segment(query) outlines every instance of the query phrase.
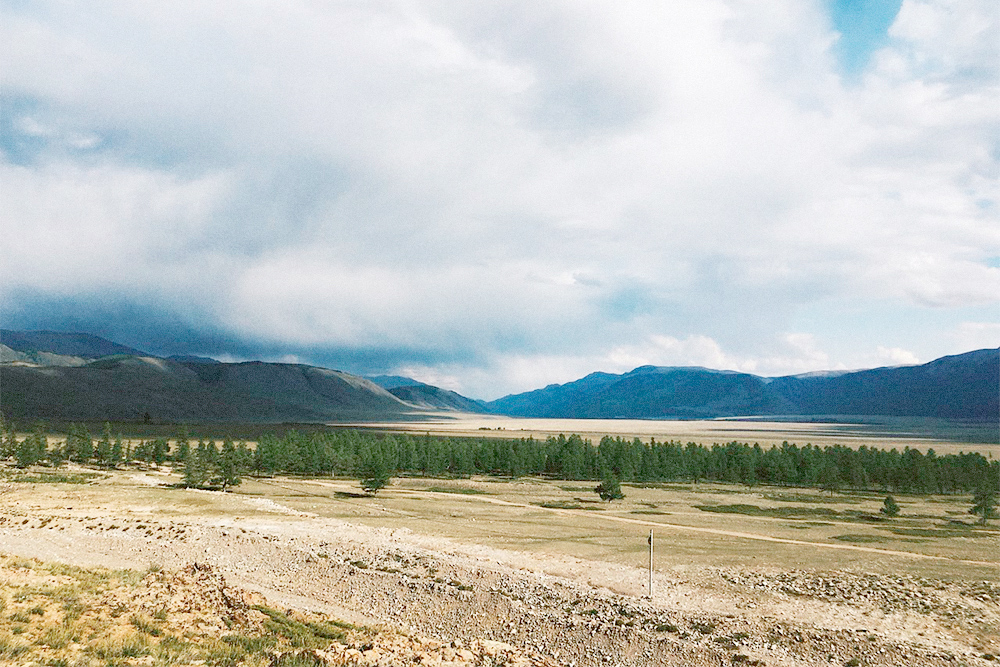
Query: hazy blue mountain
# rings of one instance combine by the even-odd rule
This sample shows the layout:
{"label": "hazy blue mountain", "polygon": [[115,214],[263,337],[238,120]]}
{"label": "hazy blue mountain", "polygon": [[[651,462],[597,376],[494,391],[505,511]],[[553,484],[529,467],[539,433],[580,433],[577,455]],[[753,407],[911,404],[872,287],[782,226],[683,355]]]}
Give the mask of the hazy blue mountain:
{"label": "hazy blue mountain", "polygon": [[0,343],[16,351],[24,353],[45,352],[66,356],[90,359],[119,354],[139,356],[149,356],[144,352],[87,333],[70,333],[46,331],[17,331],[0,329]]}
{"label": "hazy blue mountain", "polygon": [[701,418],[763,414],[788,413],[791,406],[778,394],[771,389],[765,379],[753,375],[692,367],[663,367],[643,366],[621,375],[596,373],[566,385],[551,385],[541,390],[502,398],[486,404],[490,410],[508,415],[554,418]]}
{"label": "hazy blue mountain", "polygon": [[419,407],[434,410],[442,410],[477,413],[488,413],[484,402],[468,398],[452,391],[425,384],[395,387],[387,390],[398,398]]}
{"label": "hazy blue mountain", "polygon": [[797,414],[818,414],[916,416],[1000,422],[1000,349],[985,349],[962,354],[943,357],[923,365],[869,369],[828,377],[783,377],[774,379],[772,386],[798,408]]}
{"label": "hazy blue mountain", "polygon": [[824,416],[843,415],[937,417],[983,421],[1000,420],[1000,349],[987,349],[946,357],[921,365],[846,372],[819,373],[773,378],[692,367],[641,367],[624,374],[593,373],[577,381],[502,398],[486,404],[490,411],[513,416],[560,418],[700,418],[755,415]]}
{"label": "hazy blue mountain", "polygon": [[142,419],[147,414],[156,422],[306,422],[403,418],[417,410],[492,412],[514,416],[564,418],[705,418],[732,416],[859,416],[926,417],[1000,422],[1000,349],[987,349],[946,357],[922,365],[843,372],[822,372],[773,378],[697,367],[639,367],[625,374],[593,373],[579,380],[484,403],[401,376],[376,376],[368,379],[333,370],[303,365],[258,362],[224,363],[209,358],[186,356],[161,359],[89,334],[0,330],[0,407],[5,417],[23,423],[39,419],[90,421]]}

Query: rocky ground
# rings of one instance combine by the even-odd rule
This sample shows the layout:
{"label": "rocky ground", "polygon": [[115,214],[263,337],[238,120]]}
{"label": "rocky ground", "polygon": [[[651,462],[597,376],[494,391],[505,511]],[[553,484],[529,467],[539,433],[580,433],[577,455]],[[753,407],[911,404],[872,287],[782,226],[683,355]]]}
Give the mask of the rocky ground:
{"label": "rocky ground", "polygon": [[[85,565],[144,568],[154,562],[168,569],[207,565],[233,585],[265,596],[272,606],[329,614],[352,623],[393,629],[353,644],[349,642],[311,653],[316,664],[489,664],[767,666],[844,665],[929,667],[996,664],[994,655],[1000,654],[1000,585],[995,581],[971,582],[876,576],[863,573],[695,567],[656,574],[652,601],[614,581],[645,581],[641,573],[624,567],[507,551],[317,517],[259,498],[207,498],[205,514],[170,517],[168,508],[94,504],[95,496],[71,492],[40,503],[27,485],[13,484],[0,497],[0,551]],[[135,597],[126,606],[142,607],[147,602]]]}

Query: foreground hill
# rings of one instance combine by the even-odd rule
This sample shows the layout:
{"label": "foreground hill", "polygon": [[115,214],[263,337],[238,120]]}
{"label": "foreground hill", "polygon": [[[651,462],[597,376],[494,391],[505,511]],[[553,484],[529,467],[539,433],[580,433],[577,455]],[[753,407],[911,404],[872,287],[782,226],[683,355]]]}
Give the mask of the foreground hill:
{"label": "foreground hill", "polygon": [[883,368],[836,374],[814,374],[769,378],[750,374],[691,367],[641,367],[624,374],[593,373],[579,380],[526,393],[507,396],[486,405],[492,411],[513,416],[552,418],[704,418],[757,415],[821,416],[825,415],[933,417],[982,421],[996,420],[1000,414],[1000,349],[987,349],[946,357],[918,366]]}
{"label": "foreground hill", "polygon": [[113,356],[100,358],[78,367],[6,364],[0,367],[0,404],[5,418],[21,422],[42,419],[74,421],[126,421],[146,419],[158,422],[312,422],[359,419],[392,418],[416,409],[365,379],[342,372],[304,365],[256,362],[234,363],[182,362],[145,356]]}

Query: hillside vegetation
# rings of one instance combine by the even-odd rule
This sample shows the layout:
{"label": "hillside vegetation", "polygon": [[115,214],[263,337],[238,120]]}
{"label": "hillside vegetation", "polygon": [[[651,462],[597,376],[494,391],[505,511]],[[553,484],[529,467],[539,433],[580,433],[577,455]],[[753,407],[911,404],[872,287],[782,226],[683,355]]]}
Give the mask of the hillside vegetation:
{"label": "hillside vegetation", "polygon": [[158,423],[317,423],[337,421],[404,420],[421,411],[501,414],[518,417],[610,419],[699,419],[742,416],[769,416],[823,418],[910,417],[996,423],[1000,412],[1000,349],[987,349],[942,358],[923,365],[770,378],[744,373],[688,367],[640,367],[625,374],[593,373],[577,381],[502,398],[486,404],[453,392],[397,376],[377,376],[367,379],[344,372],[305,365],[261,362],[223,363],[207,358],[188,356],[160,358],[87,334],[2,331],[0,350],[0,409],[5,418],[22,422],[40,419],[59,421],[142,421]]}
{"label": "hillside vegetation", "polygon": [[365,379],[338,371],[302,365],[255,362],[210,364],[195,362],[181,362],[151,357],[115,356],[97,359],[79,367],[51,367],[8,365],[0,367],[2,408],[5,418],[22,422],[38,419],[81,421],[228,422],[317,422],[350,419],[391,418],[416,409]]}

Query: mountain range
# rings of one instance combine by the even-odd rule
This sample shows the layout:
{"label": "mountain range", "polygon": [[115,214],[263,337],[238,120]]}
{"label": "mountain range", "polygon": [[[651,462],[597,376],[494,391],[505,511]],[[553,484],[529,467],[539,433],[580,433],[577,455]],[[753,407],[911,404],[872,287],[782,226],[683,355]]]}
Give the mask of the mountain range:
{"label": "mountain range", "polygon": [[1000,349],[987,349],[941,358],[923,365],[773,377],[695,367],[642,366],[624,374],[593,373],[577,381],[510,396],[486,403],[402,376],[361,376],[307,365],[261,362],[224,363],[207,357],[181,356],[162,358],[88,334],[0,330],[0,408],[5,418],[22,423],[37,419],[68,421],[245,422],[317,422],[409,419],[426,412],[487,412],[520,417],[581,418],[686,419],[743,416],[886,416],[931,417],[985,422],[1000,421]]}
{"label": "mountain range", "polygon": [[491,411],[512,416],[550,418],[597,418],[680,419],[749,416],[883,416],[929,417],[983,421],[1000,421],[1000,349],[987,349],[941,358],[923,365],[880,368],[849,372],[810,373],[796,376],[764,377],[751,374],[694,367],[665,367],[643,366],[625,374],[593,373],[577,381],[505,397],[486,404]]}

